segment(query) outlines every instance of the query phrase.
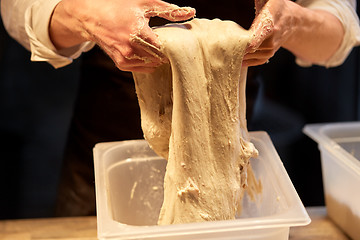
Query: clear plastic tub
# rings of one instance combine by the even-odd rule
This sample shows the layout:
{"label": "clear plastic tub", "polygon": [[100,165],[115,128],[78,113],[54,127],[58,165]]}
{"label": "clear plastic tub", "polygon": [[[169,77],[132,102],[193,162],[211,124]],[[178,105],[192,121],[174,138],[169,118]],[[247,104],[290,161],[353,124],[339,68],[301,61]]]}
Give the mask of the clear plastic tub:
{"label": "clear plastic tub", "polygon": [[151,150],[145,140],[136,140],[119,142],[101,143],[97,144],[94,149],[95,174],[97,213],[98,239],[140,239],[173,240],[184,239],[188,240],[201,239],[233,240],[238,239],[284,240],[289,238],[289,227],[309,224],[310,219],[289,178],[277,153],[268,135],[264,132],[250,132],[252,141],[260,152],[259,157],[251,161],[256,176],[262,181],[263,191],[256,201],[251,201],[245,196],[242,215],[235,220],[206,222],[160,226],[156,225],[163,198],[163,179],[167,161],[159,157]]}
{"label": "clear plastic tub", "polygon": [[321,154],[322,170],[324,188],[325,202],[329,217],[346,233],[353,239],[360,240],[360,160],[360,122],[349,122],[345,123],[310,124],[304,127],[304,132],[317,142]]}

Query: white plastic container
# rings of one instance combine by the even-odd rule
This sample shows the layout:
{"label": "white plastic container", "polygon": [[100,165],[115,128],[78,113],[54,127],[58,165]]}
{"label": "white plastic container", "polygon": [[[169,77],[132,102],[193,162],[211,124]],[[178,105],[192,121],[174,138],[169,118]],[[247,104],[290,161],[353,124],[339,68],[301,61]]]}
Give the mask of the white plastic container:
{"label": "white plastic container", "polygon": [[256,176],[262,181],[263,191],[256,202],[252,201],[245,196],[242,215],[235,220],[182,224],[162,226],[156,225],[157,220],[163,199],[163,178],[166,166],[166,161],[155,154],[149,147],[145,140],[138,140],[97,144],[94,149],[95,175],[97,211],[98,239],[137,239],[176,240],[180,239],[191,240],[197,239],[242,240],[247,239],[258,240],[286,240],[289,236],[289,230],[291,226],[299,226],[308,224],[310,219],[295,190],[268,135],[263,132],[252,132],[250,135],[260,154],[258,158],[251,161]]}
{"label": "white plastic container", "polygon": [[317,142],[321,153],[322,170],[323,178],[325,201],[329,217],[346,233],[354,240],[360,240],[360,122],[348,122],[344,123],[312,124],[305,126],[304,131],[310,137]]}

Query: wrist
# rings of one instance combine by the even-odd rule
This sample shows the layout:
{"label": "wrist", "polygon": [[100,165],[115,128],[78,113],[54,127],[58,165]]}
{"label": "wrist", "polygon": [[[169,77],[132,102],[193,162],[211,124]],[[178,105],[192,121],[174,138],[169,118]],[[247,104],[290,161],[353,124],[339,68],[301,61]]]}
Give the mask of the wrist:
{"label": "wrist", "polygon": [[309,9],[301,6],[293,2],[291,6],[294,18],[292,30],[292,33],[282,46],[291,52],[297,57],[303,60],[314,63],[320,63],[326,61],[334,54],[341,44],[344,33],[343,27],[340,21],[333,15],[325,10]]}
{"label": "wrist", "polygon": [[59,50],[69,48],[78,45],[88,40],[82,36],[81,32],[81,28],[78,20],[74,17],[76,14],[72,12],[72,9],[76,9],[76,6],[71,6],[73,1],[64,0],[59,2],[59,3],[55,8],[52,14],[49,25],[49,32],[50,38],[54,46]]}
{"label": "wrist", "polygon": [[298,39],[299,34],[304,31],[304,28],[307,28],[307,31],[313,31],[309,28],[311,28],[311,24],[308,26],[305,25],[304,20],[305,19],[304,14],[310,14],[308,13],[303,12],[308,10],[295,3],[295,2],[290,1],[286,1],[286,5],[287,13],[289,17],[288,20],[289,32],[285,41],[283,42],[282,47],[286,49],[293,49],[298,43]]}

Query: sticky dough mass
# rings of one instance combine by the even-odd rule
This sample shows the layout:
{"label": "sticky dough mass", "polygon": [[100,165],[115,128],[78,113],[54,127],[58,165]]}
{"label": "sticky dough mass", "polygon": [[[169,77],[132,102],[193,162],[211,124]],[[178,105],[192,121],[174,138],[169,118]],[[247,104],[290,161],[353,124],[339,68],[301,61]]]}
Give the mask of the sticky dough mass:
{"label": "sticky dough mass", "polygon": [[250,33],[235,23],[230,21],[195,19],[185,23],[167,25],[154,30],[162,42],[162,51],[169,60],[169,64],[164,64],[151,74],[133,73],[141,111],[142,127],[145,138],[156,153],[168,160],[164,183],[164,202],[159,216],[158,225],[218,220],[233,219],[241,206],[241,200],[249,179],[254,179],[249,161],[251,157],[257,156],[257,151],[248,138],[245,113],[246,104],[245,97],[245,89],[247,68],[242,66],[242,61],[247,44],[251,37]]}

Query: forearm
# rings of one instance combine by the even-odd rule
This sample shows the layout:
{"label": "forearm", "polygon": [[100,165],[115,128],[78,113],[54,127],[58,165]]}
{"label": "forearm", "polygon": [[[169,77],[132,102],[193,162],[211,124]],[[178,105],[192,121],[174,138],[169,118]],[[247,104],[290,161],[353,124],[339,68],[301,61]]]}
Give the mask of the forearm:
{"label": "forearm", "polygon": [[343,25],[335,16],[328,12],[320,10],[313,10],[302,7],[288,0],[287,4],[292,12],[293,20],[293,26],[291,30],[292,32],[287,40],[282,46],[283,47],[293,53],[294,55],[303,60],[314,63],[319,63],[328,60],[337,50],[341,44],[344,34]]}

